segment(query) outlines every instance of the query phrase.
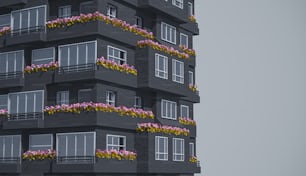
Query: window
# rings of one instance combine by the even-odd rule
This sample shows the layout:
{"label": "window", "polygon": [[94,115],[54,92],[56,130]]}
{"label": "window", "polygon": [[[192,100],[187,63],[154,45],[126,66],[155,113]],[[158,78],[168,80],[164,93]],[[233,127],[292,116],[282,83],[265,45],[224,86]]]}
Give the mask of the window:
{"label": "window", "polygon": [[21,155],[21,135],[9,135],[7,136],[0,136],[0,163],[11,163],[11,162],[15,163],[20,159]]}
{"label": "window", "polygon": [[31,8],[23,9],[14,11],[13,10],[11,14],[12,18],[12,30],[17,30],[18,33],[22,33],[27,32],[37,31],[37,29],[43,29],[45,28],[46,18],[46,7],[44,4],[43,6],[39,6]]}
{"label": "window", "polygon": [[106,94],[106,104],[110,105],[115,106],[116,98],[116,93],[112,91],[107,91]]}
{"label": "window", "polygon": [[174,82],[178,82],[179,83],[184,84],[184,63],[180,61],[173,59],[172,62],[172,79]]}
{"label": "window", "polygon": [[173,138],[173,161],[184,161],[184,139],[177,138]]}
{"label": "window", "polygon": [[181,117],[188,118],[189,118],[189,106],[183,105],[181,105]]}
{"label": "window", "polygon": [[79,103],[84,102],[88,102],[92,101],[92,99],[91,92],[92,94],[92,89],[80,89],[78,92],[78,101]]}
{"label": "window", "polygon": [[11,23],[11,14],[7,14],[3,15],[0,15],[0,29],[2,29],[4,27],[10,27]]}
{"label": "window", "polygon": [[0,95],[0,109],[6,109],[7,111],[8,107],[8,95]]}
{"label": "window", "polygon": [[180,8],[183,9],[183,0],[172,0],[172,4],[175,6]]}
{"label": "window", "polygon": [[155,54],[155,76],[163,79],[168,79],[168,58],[165,56],[159,54]]}
{"label": "window", "polygon": [[93,157],[95,156],[96,144],[96,133],[94,132],[79,132],[77,133],[61,133],[57,134],[57,144],[56,148],[57,154],[57,162],[64,163],[80,163],[80,162],[84,163],[93,162]]}
{"label": "window", "polygon": [[191,71],[188,72],[189,78],[189,85],[194,85],[194,79],[193,72]]}
{"label": "window", "polygon": [[109,135],[108,133],[107,138],[106,145],[107,143],[106,149],[109,150],[118,150],[118,151],[122,150],[126,150],[126,138],[125,136],[113,135]]}
{"label": "window", "polygon": [[80,3],[80,13],[84,14],[93,13],[97,11],[97,5],[95,1],[86,1],[88,2],[84,2]]}
{"label": "window", "polygon": [[96,45],[97,47],[97,42],[95,41],[89,41],[91,42],[75,43],[76,44],[63,45],[59,46],[59,63],[61,67],[70,66],[80,65],[95,64],[96,62],[97,54],[97,50]]}
{"label": "window", "polygon": [[111,17],[112,18],[116,18],[117,16],[117,8],[114,6],[110,4],[108,4],[107,7],[107,16]]}
{"label": "window", "polygon": [[56,98],[56,104],[59,105],[65,104],[69,104],[69,91],[59,91],[58,93],[57,91]]}
{"label": "window", "polygon": [[135,23],[138,28],[142,28],[143,26],[143,19],[141,17],[137,16],[135,16]]}
{"label": "window", "polygon": [[55,48],[53,47],[49,47],[51,48],[45,48],[32,50],[32,64],[37,64],[35,65],[42,64],[47,64],[54,61],[55,59]]}
{"label": "window", "polygon": [[175,27],[170,25],[163,22],[161,24],[161,39],[165,41],[169,42],[173,44],[176,44],[176,29]]}
{"label": "window", "polygon": [[107,47],[108,51],[108,60],[110,60],[116,62],[118,64],[123,65],[121,64],[126,64],[127,58],[127,52],[124,50],[123,50],[110,46]]}
{"label": "window", "polygon": [[188,47],[188,35],[181,33],[180,34],[180,45],[187,47]]}
{"label": "window", "polygon": [[[18,50],[20,51],[14,51],[10,52],[0,53],[0,75],[5,75],[2,73],[4,73],[23,72],[24,66],[24,51],[22,50]],[[7,78],[9,78],[8,76]]]}
{"label": "window", "polygon": [[15,120],[21,120],[35,118],[39,117],[35,114],[37,113],[41,113],[43,112],[44,104],[44,90],[36,90],[38,91],[21,92],[8,94],[9,98],[9,114],[14,115]]}
{"label": "window", "polygon": [[29,150],[35,151],[40,150],[44,150],[53,149],[53,138],[52,134],[39,134],[35,135],[30,135],[29,138]]}
{"label": "window", "polygon": [[195,152],[194,148],[195,150],[194,143],[192,142],[190,143],[189,144],[189,155],[190,157],[195,156]]}
{"label": "window", "polygon": [[60,6],[58,9],[58,17],[60,18],[64,18],[72,16],[71,15],[71,5],[67,5],[65,6]]}
{"label": "window", "polygon": [[135,96],[134,103],[134,108],[138,109],[142,109],[142,98],[138,96]]}
{"label": "window", "polygon": [[166,100],[162,100],[161,103],[161,110],[162,118],[170,119],[175,120],[177,119],[177,106],[176,102]]}
{"label": "window", "polygon": [[192,2],[188,2],[188,14],[189,16],[193,16],[194,14],[193,3]]}
{"label": "window", "polygon": [[155,160],[168,160],[168,137],[156,136],[155,139]]}

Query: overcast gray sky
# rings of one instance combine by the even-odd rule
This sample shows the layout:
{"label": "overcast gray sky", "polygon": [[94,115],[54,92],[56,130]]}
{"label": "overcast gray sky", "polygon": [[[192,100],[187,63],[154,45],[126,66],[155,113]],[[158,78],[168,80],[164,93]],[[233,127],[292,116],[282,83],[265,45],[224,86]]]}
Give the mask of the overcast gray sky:
{"label": "overcast gray sky", "polygon": [[198,139],[197,152],[200,158],[202,167],[202,175],[209,176],[306,176],[306,29],[306,0],[196,0],[196,14],[201,33],[199,37],[195,37],[195,47],[197,51],[197,83],[200,89],[201,103],[195,106],[195,117],[198,123]]}

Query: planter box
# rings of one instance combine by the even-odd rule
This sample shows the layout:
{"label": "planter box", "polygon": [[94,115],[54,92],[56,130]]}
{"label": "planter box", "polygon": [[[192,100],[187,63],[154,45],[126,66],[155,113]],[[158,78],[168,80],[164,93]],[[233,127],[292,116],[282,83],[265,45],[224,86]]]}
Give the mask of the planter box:
{"label": "planter box", "polygon": [[33,174],[33,172],[34,170],[36,175],[37,174],[44,175],[44,173],[50,173],[51,167],[52,160],[33,160],[35,161],[24,160],[22,163],[22,173],[27,174]]}
{"label": "planter box", "polygon": [[137,173],[137,162],[136,160],[132,161],[126,160],[108,159],[101,159],[97,158],[96,160],[95,169],[95,173],[120,173],[124,174],[129,173]]}
{"label": "planter box", "polygon": [[28,73],[23,74],[25,75],[25,79],[26,83],[30,82],[33,86],[33,84],[37,85],[41,85],[50,84],[54,82],[54,71],[49,71],[45,72],[42,72]]}
{"label": "planter box", "polygon": [[4,175],[7,174],[7,175],[10,174],[17,174],[21,173],[22,168],[20,163],[0,163],[0,173]]}
{"label": "planter box", "polygon": [[44,126],[44,120],[40,118],[41,119],[37,119],[21,120],[10,120],[7,118],[5,118],[3,122],[3,129],[32,129],[43,128]]}

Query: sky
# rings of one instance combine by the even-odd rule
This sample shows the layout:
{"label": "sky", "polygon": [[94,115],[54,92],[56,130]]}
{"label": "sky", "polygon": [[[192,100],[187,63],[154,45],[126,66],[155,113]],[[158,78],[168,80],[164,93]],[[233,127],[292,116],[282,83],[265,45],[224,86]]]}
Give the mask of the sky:
{"label": "sky", "polygon": [[195,118],[198,124],[197,153],[200,159],[202,168],[202,175],[211,176],[306,176],[306,0],[195,0],[195,13],[200,29],[200,35],[194,38],[194,48],[197,52],[196,82],[200,90],[201,102],[195,106]]}

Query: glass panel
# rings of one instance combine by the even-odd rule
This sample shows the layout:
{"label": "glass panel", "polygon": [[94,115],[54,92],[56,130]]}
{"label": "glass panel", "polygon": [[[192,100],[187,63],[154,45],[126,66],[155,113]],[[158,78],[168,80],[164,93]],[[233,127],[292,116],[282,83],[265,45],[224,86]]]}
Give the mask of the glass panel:
{"label": "glass panel", "polygon": [[68,50],[68,47],[61,47],[60,50],[60,65],[63,66],[69,66]]}
{"label": "glass panel", "polygon": [[8,72],[15,72],[15,53],[9,53],[8,56]]}
{"label": "glass panel", "polygon": [[17,94],[11,94],[13,95],[9,95],[10,101],[10,114],[14,114],[18,113],[17,109],[18,105],[17,98],[18,98]]}
{"label": "glass panel", "polygon": [[42,111],[44,104],[43,96],[43,92],[39,91],[40,92],[35,92],[36,99],[35,103],[36,101],[34,108],[35,108],[35,112],[42,112]]}
{"label": "glass panel", "polygon": [[7,26],[10,26],[10,20],[11,22],[10,15],[11,14],[6,14],[4,15],[0,15],[0,29]]}
{"label": "glass panel", "polygon": [[164,138],[160,138],[159,141],[159,152],[164,153],[165,152],[164,148],[165,144],[165,142]]}
{"label": "glass panel", "polygon": [[176,107],[175,103],[172,103],[171,109],[172,111],[172,116],[171,116],[174,120],[176,117]]}
{"label": "glass panel", "polygon": [[70,57],[70,61],[69,65],[77,65],[78,63],[77,59],[78,61],[77,54],[77,45],[73,45],[69,47],[70,49],[70,55],[69,59]]}
{"label": "glass panel", "polygon": [[21,140],[20,136],[14,136],[12,139],[12,143],[13,147],[12,156],[15,157],[19,157],[20,155],[20,144]]}
{"label": "glass panel", "polygon": [[19,97],[18,112],[19,113],[26,113],[26,95],[24,94],[20,94],[18,95]]}
{"label": "glass panel", "polygon": [[21,14],[22,18],[21,27],[23,29],[25,29],[29,27],[29,23],[28,25],[29,21],[28,11],[22,11]]}
{"label": "glass panel", "polygon": [[20,29],[20,13],[18,12],[14,12],[12,13],[13,19],[13,30],[16,29]]}
{"label": "glass panel", "polygon": [[37,13],[37,9],[30,9],[30,27],[35,27],[36,25]]}
{"label": "glass panel", "polygon": [[27,95],[27,112],[30,113],[35,112],[34,109],[35,105],[34,104],[34,93],[30,93],[28,94]]}
{"label": "glass panel", "polygon": [[57,140],[58,138],[57,143],[57,148],[58,146],[57,151],[59,156],[64,156],[68,155],[66,153],[66,136],[62,135],[58,135]]}
{"label": "glass panel", "polygon": [[[53,58],[54,58],[54,48],[43,48],[45,49],[41,49],[33,50],[32,53],[32,58],[33,62],[32,60],[33,63],[40,59]],[[47,61],[49,61],[48,59]]]}
{"label": "glass panel", "polygon": [[88,63],[95,63],[96,61],[96,43],[94,42],[89,43],[87,44],[88,56],[87,55],[88,59]]}
{"label": "glass panel", "polygon": [[4,157],[12,157],[12,152],[11,148],[12,144],[12,138],[10,135],[9,137],[5,137],[4,144],[5,152],[4,153]]}
{"label": "glass panel", "polygon": [[8,100],[8,96],[6,95],[0,95],[0,109],[7,109]]}
{"label": "glass panel", "polygon": [[76,153],[75,146],[75,141],[76,143],[75,139],[75,135],[67,135],[68,141],[68,147],[67,145],[68,149],[67,156],[75,156],[75,151]]}
{"label": "glass panel", "polygon": [[80,44],[79,46],[78,44],[78,49],[79,63],[78,63],[79,65],[88,63],[85,61],[87,61],[86,54],[86,44]]}
{"label": "glass panel", "polygon": [[86,156],[93,156],[95,152],[93,151],[95,151],[94,140],[94,134],[86,134]]}
{"label": "glass panel", "polygon": [[38,26],[44,26],[45,24],[45,7],[42,7],[38,9],[38,15],[39,13],[38,18]]}
{"label": "glass panel", "polygon": [[82,134],[78,134],[77,136],[76,134],[77,140],[77,150],[76,155],[79,156],[84,156],[85,149],[84,140],[85,136]]}
{"label": "glass panel", "polygon": [[7,54],[0,54],[0,73],[6,73],[7,71]]}
{"label": "glass panel", "polygon": [[3,150],[4,152],[4,137],[0,137],[0,158],[4,157]]}
{"label": "glass panel", "polygon": [[22,51],[20,51],[16,53],[16,71],[20,71],[19,72],[23,71],[23,58],[24,52]]}

